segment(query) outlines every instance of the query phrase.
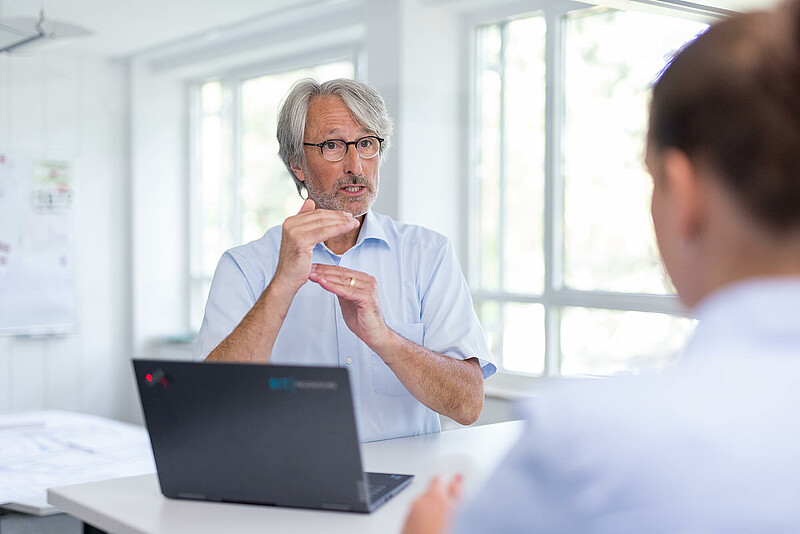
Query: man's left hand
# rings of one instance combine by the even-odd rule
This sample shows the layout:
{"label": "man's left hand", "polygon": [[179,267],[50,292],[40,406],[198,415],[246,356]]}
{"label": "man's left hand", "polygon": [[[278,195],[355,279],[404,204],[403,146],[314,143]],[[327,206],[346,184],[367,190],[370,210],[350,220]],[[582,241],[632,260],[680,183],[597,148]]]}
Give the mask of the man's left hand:
{"label": "man's left hand", "polygon": [[438,353],[402,336],[385,324],[379,300],[378,283],[375,278],[365,273],[333,265],[313,264],[308,279],[338,297],[344,321],[349,329],[380,357],[410,394],[430,409],[449,417],[464,425],[473,424],[480,414],[484,397],[482,372],[478,358],[458,359]]}
{"label": "man's left hand", "polygon": [[380,306],[377,283],[375,278],[365,273],[344,268],[338,266],[314,263],[308,279],[318,284],[324,289],[338,296],[344,320],[348,327],[352,331],[373,350],[385,343],[392,332],[385,323]]}

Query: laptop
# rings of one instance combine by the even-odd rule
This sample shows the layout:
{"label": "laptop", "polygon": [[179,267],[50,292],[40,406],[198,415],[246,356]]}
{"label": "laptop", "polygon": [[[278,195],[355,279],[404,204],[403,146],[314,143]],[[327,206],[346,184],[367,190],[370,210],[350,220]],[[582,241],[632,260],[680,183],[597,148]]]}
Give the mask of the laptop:
{"label": "laptop", "polygon": [[345,368],[174,361],[133,359],[134,370],[162,493],[171,498],[282,506],[370,513],[409,484],[414,476],[363,472],[348,372]]}

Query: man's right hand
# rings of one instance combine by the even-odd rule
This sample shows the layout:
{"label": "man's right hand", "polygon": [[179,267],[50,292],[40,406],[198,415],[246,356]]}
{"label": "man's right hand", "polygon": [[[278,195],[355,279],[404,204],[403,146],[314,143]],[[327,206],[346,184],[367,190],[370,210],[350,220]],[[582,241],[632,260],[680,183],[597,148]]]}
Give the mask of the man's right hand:
{"label": "man's right hand", "polygon": [[349,213],[315,208],[313,200],[306,200],[297,215],[291,216],[284,221],[278,263],[274,277],[260,297],[234,330],[207,356],[206,361],[245,361],[263,363],[269,362],[274,344],[295,294],[308,279],[311,271],[313,250],[316,244],[356,229],[360,222]]}
{"label": "man's right hand", "polygon": [[306,199],[298,214],[289,217],[283,222],[282,238],[276,272],[270,285],[278,284],[280,288],[294,295],[308,279],[311,270],[313,250],[316,244],[353,230],[358,227],[359,221],[351,214],[347,212],[322,209],[316,209],[313,200]]}

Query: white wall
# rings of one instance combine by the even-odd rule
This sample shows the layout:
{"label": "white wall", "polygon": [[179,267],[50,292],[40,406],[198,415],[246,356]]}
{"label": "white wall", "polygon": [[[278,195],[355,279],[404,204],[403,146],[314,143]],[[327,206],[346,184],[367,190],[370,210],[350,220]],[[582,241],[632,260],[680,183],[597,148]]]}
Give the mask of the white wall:
{"label": "white wall", "polygon": [[467,183],[463,158],[465,140],[466,119],[463,115],[467,94],[463,79],[466,53],[459,35],[460,19],[457,13],[423,0],[385,0],[381,2],[368,2],[366,14],[367,34],[368,81],[382,93],[395,120],[392,152],[381,172],[381,190],[376,209],[405,222],[423,225],[448,235],[453,243],[464,263],[464,243],[459,221],[460,205]]}
{"label": "white wall", "polygon": [[[129,65],[131,125],[130,136],[131,157],[132,283],[132,356],[150,358],[160,356],[153,351],[154,344],[164,336],[185,333],[188,328],[188,268],[189,240],[188,217],[189,186],[188,171],[188,105],[185,85],[179,80],[153,74],[147,61],[134,59]],[[143,421],[133,379],[122,392],[126,419],[136,422]]]}
{"label": "white wall", "polygon": [[117,394],[130,374],[128,358],[130,339],[127,295],[129,290],[128,247],[128,222],[126,201],[124,77],[121,67],[108,61],[84,56],[52,53],[45,55],[15,56],[0,55],[0,151],[22,153],[33,156],[68,160],[71,164],[75,195],[73,228],[76,293],[78,297],[77,324],[75,334],[51,338],[29,339],[0,336],[0,413],[52,408],[82,411],[115,417],[121,416],[122,398]]}
{"label": "white wall", "polygon": [[462,196],[467,190],[466,160],[466,117],[463,113],[467,96],[467,88],[464,83],[467,50],[462,47],[459,31],[461,27],[457,14],[437,6],[431,6],[418,0],[408,0],[403,3],[403,10],[401,48],[402,52],[401,71],[404,87],[402,98],[403,114],[399,117],[404,143],[400,156],[401,166],[400,184],[401,198],[399,217],[403,220],[423,225],[443,233],[451,239],[464,266],[466,259],[459,215],[462,208]]}

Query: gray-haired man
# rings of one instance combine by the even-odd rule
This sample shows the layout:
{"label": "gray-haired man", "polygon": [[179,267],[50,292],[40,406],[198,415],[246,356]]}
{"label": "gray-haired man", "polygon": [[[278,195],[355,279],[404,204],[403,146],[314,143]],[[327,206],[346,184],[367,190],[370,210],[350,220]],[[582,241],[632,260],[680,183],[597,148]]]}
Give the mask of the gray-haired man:
{"label": "gray-haired man", "polygon": [[213,280],[196,349],[197,359],[344,366],[350,370],[360,439],[366,441],[439,431],[438,412],[466,425],[476,420],[483,406],[483,380],[496,370],[472,305],[470,294],[447,238],[423,227],[401,224],[370,210],[378,194],[379,166],[388,146],[392,123],[380,94],[364,83],[341,79],[318,84],[315,80],[301,80],[289,92],[279,112],[278,135],[280,154],[301,193],[304,188],[309,195],[297,215],[287,218],[282,227],[272,228],[260,239],[224,253]]}

